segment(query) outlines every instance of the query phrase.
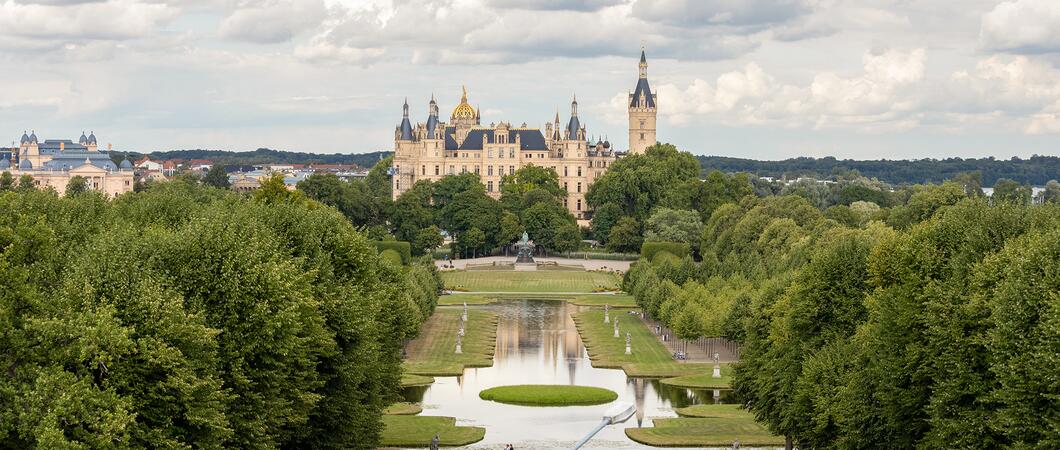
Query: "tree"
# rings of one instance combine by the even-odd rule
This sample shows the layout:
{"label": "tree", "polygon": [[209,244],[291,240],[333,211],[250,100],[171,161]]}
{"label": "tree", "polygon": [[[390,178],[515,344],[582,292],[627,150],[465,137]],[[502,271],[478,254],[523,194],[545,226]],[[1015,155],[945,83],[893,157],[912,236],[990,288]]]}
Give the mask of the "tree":
{"label": "tree", "polygon": [[1045,186],[1044,190],[1040,193],[1041,197],[1042,203],[1060,203],[1060,184],[1055,180],[1050,180]]}
{"label": "tree", "polygon": [[477,228],[472,228],[459,236],[460,246],[464,249],[468,249],[473,252],[472,257],[477,257],[478,251],[482,250],[486,243],[486,237],[483,231]]}
{"label": "tree", "polygon": [[287,188],[283,174],[279,173],[274,173],[265,180],[260,183],[260,187],[253,192],[253,198],[257,201],[267,204],[273,204],[285,202],[301,202],[304,198],[304,194],[300,191],[292,191]]}
{"label": "tree", "polygon": [[504,211],[501,216],[500,229],[497,239],[499,245],[506,246],[520,238],[524,229],[517,215],[509,211]]}
{"label": "tree", "polygon": [[645,241],[654,242],[676,242],[689,243],[696,247],[703,228],[699,214],[694,211],[669,209],[670,208],[657,208],[646,222],[644,235]]}
{"label": "tree", "polygon": [[227,172],[223,164],[213,164],[207,173],[202,179],[202,183],[206,185],[222,189],[229,189],[230,184]]}
{"label": "tree", "polygon": [[29,174],[22,174],[19,178],[17,189],[21,191],[25,191],[36,188],[34,178]]}
{"label": "tree", "polygon": [[601,243],[606,244],[612,227],[616,224],[623,214],[621,208],[617,205],[613,203],[607,203],[593,210],[591,226],[594,238]]}
{"label": "tree", "polygon": [[520,214],[526,208],[533,205],[523,197],[532,192],[537,192],[537,197],[532,202],[541,201],[547,199],[558,201],[567,195],[566,191],[560,186],[557,173],[552,169],[529,164],[517,170],[514,174],[506,175],[502,178],[500,189],[502,194],[500,200],[507,210]]}
{"label": "tree", "polygon": [[441,245],[444,242],[441,234],[441,229],[434,225],[429,225],[418,230],[411,240],[413,255],[422,255],[427,253]]}
{"label": "tree", "polygon": [[996,181],[994,186],[994,190],[992,198],[997,202],[1005,202],[1023,205],[1030,203],[1031,199],[1032,190],[1029,185],[1023,185],[1010,179],[1003,178]]}
{"label": "tree", "polygon": [[640,251],[640,247],[643,241],[640,231],[640,227],[636,220],[630,217],[623,217],[612,227],[608,237],[608,248],[617,252],[636,253]]}
{"label": "tree", "polygon": [[389,173],[393,160],[392,155],[381,160],[371,168],[364,181],[367,186],[369,193],[375,198],[380,199],[391,200],[393,189],[391,177]]}
{"label": "tree", "polygon": [[10,172],[5,171],[0,174],[0,191],[6,191],[14,189],[15,185],[15,180],[13,176]]}
{"label": "tree", "polygon": [[607,172],[593,183],[585,197],[588,205],[594,209],[608,203],[613,203],[621,208],[623,213],[638,220],[645,220],[650,214],[651,209],[662,202],[672,188],[688,180],[697,180],[700,172],[697,160],[690,153],[678,151],[672,144],[657,144],[648,148],[644,154],[629,155],[612,163]]}
{"label": "tree", "polygon": [[87,191],[88,187],[87,181],[84,177],[80,176],[72,176],[69,180],[65,190],[65,195],[71,196],[78,195]]}

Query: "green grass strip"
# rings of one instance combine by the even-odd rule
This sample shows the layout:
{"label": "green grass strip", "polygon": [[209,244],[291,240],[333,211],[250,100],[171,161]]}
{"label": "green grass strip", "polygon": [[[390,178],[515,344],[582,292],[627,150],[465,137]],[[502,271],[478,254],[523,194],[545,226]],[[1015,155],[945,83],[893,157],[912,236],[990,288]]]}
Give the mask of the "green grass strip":
{"label": "green grass strip", "polygon": [[617,290],[620,280],[617,274],[606,272],[584,271],[532,271],[528,272],[510,271],[448,271],[440,274],[447,289],[470,292],[522,292],[545,293],[552,292],[575,293],[590,293],[605,290]]}
{"label": "green grass strip", "polygon": [[485,435],[485,428],[456,426],[454,417],[428,416],[384,415],[382,419],[384,424],[384,428],[381,434],[381,445],[388,447],[427,447],[435,435],[439,435],[441,446],[459,446],[468,445],[482,440]]}
{"label": "green grass strip", "polygon": [[421,326],[420,335],[406,346],[405,373],[410,374],[433,376],[461,376],[466,367],[491,367],[496,344],[497,316],[493,312],[476,309],[470,309],[464,337],[462,341],[462,354],[455,354],[455,347],[462,309],[449,307],[436,309],[434,314]]}
{"label": "green grass strip", "polygon": [[742,446],[784,446],[784,439],[769,432],[767,428],[755,421],[751,414],[737,405],[698,405],[693,407],[677,409],[679,414],[686,415],[697,415],[697,417],[668,418],[653,418],[653,427],[645,428],[626,428],[626,434],[631,440],[643,444],[657,446],[729,447],[738,440]]}
{"label": "green grass strip", "polygon": [[617,399],[618,395],[614,391],[597,387],[562,385],[512,385],[495,387],[484,390],[479,393],[480,398],[501,403],[528,406],[558,406],[595,405],[609,403]]}
{"label": "green grass strip", "polygon": [[433,384],[435,380],[433,377],[429,376],[418,375],[407,373],[403,373],[400,382],[401,387],[422,386]]}
{"label": "green grass strip", "polygon": [[[620,312],[611,314],[611,319],[619,318],[620,338],[613,337],[613,323],[603,323],[604,314],[602,308],[576,313],[573,318],[594,367],[613,368],[621,368],[631,377],[669,378],[688,375],[711,374],[712,364],[678,362],[672,359],[672,354],[657,338],[639,318]],[[631,333],[632,355],[625,355],[625,337],[627,332]]]}
{"label": "green grass strip", "polygon": [[661,383],[678,387],[688,388],[715,389],[727,389],[731,387],[732,379],[732,370],[730,366],[726,364],[722,364],[721,369],[721,378],[712,378],[712,368],[710,373],[703,374],[691,375],[662,379]]}
{"label": "green grass strip", "polygon": [[419,404],[404,402],[400,402],[391,405],[384,409],[383,414],[388,415],[415,415],[421,413],[423,409]]}

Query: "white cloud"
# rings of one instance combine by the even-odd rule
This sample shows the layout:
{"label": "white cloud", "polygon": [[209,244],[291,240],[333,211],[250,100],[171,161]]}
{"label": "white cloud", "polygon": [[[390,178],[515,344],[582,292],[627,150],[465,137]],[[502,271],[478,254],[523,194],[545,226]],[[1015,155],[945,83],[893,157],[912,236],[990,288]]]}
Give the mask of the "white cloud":
{"label": "white cloud", "polygon": [[165,4],[147,3],[130,0],[112,0],[101,2],[66,5],[26,4],[8,0],[0,5],[0,35],[4,35],[47,40],[122,40],[145,36],[175,17],[180,11]]}
{"label": "white cloud", "polygon": [[323,2],[319,0],[272,0],[236,9],[222,21],[219,27],[219,34],[226,38],[258,43],[276,43],[289,41],[302,32],[319,25],[325,18],[326,12]]}
{"label": "white cloud", "polygon": [[980,31],[980,41],[983,46],[992,50],[1010,51],[1019,53],[1026,52],[1032,53],[1060,51],[1060,2],[1053,0],[1014,0],[1000,3],[989,12],[983,15]]}

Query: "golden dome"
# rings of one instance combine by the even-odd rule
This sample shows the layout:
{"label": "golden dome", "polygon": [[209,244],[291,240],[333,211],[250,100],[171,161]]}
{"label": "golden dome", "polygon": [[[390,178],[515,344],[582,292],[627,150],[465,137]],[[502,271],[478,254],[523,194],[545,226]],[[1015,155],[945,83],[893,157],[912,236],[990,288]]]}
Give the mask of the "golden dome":
{"label": "golden dome", "polygon": [[477,114],[474,108],[468,104],[466,88],[463,88],[463,92],[460,104],[456,106],[452,113],[452,120],[461,119],[476,119]]}

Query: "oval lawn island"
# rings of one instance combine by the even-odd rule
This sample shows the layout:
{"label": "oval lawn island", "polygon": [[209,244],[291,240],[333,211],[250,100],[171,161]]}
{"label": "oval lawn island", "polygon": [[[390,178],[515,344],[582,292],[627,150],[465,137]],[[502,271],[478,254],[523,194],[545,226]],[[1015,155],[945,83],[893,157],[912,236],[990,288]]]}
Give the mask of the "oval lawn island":
{"label": "oval lawn island", "polygon": [[604,404],[616,400],[618,396],[615,392],[607,389],[595,387],[563,385],[512,385],[494,387],[479,392],[479,398],[501,403],[525,406],[579,406]]}

